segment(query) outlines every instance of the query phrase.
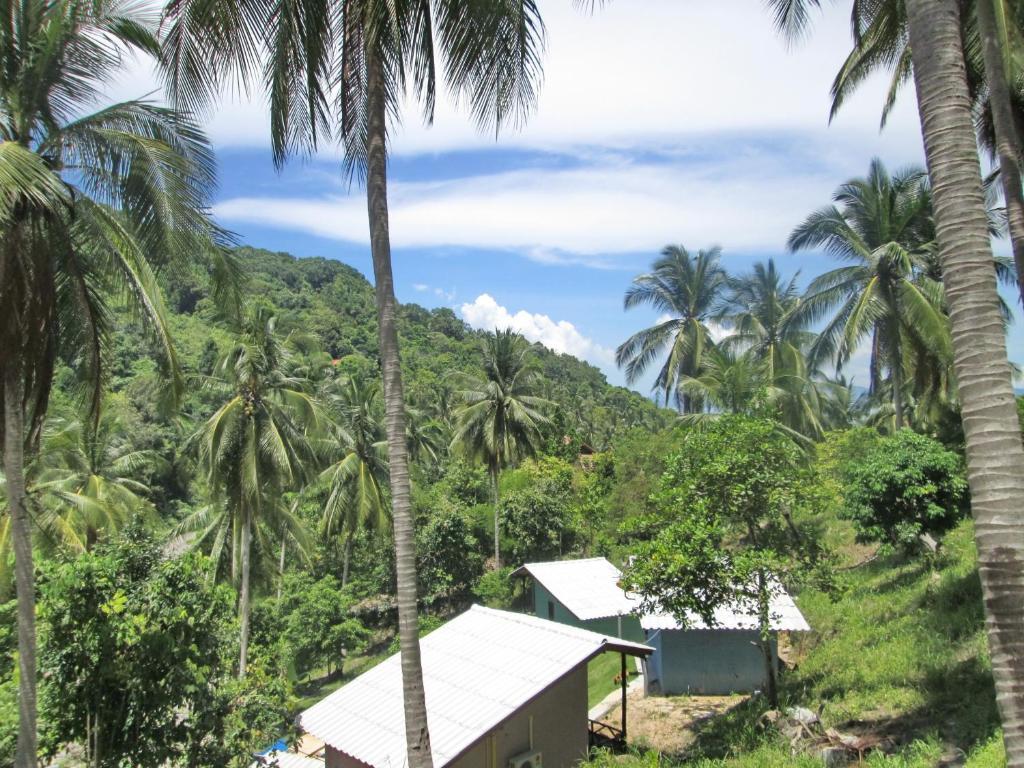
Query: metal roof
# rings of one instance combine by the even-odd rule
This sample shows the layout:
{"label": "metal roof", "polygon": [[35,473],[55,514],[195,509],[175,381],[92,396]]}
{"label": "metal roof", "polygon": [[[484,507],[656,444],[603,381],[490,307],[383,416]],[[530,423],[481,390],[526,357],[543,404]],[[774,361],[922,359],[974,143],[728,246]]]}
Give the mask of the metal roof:
{"label": "metal roof", "polygon": [[[778,586],[770,601],[770,626],[773,631],[809,631],[810,627],[792,598],[782,587]],[[758,622],[752,606],[748,607],[735,604],[719,608],[714,612],[715,624],[711,629],[738,630],[758,630]],[[673,616],[666,614],[646,614],[639,619],[643,630],[670,630],[683,628]],[[709,629],[708,625],[698,616],[690,615],[686,624],[686,629]]]}
{"label": "metal roof", "polygon": [[[652,648],[526,615],[475,606],[423,638],[420,643],[434,766],[442,768],[558,679],[603,651],[611,650],[646,656]],[[400,659],[397,653],[299,715],[300,728],[325,741],[330,746],[374,768],[396,768],[407,764]]]}
{"label": "metal roof", "polygon": [[[604,557],[598,558],[532,563],[523,566],[512,575],[529,575],[539,582],[560,602],[579,619],[584,621],[631,613],[639,615],[642,628],[646,630],[681,629],[680,623],[670,615],[661,613],[641,614],[639,599],[624,592],[619,583],[623,574]],[[770,605],[772,629],[780,631],[810,631],[809,626],[790,595],[776,583]],[[757,628],[757,620],[739,603],[720,608],[714,612],[716,621],[713,629],[736,630]],[[708,629],[707,624],[694,614],[685,624],[691,629]]]}
{"label": "metal roof", "polygon": [[619,585],[622,573],[604,557],[525,564],[512,575],[530,575],[580,620],[584,621],[639,612],[639,600],[627,595]]}

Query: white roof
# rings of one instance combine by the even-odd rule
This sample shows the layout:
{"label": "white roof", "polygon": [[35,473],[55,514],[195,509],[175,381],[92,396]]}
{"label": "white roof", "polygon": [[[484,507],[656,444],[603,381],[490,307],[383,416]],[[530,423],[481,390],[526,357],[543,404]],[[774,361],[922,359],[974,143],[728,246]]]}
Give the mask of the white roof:
{"label": "white roof", "polygon": [[[778,586],[770,601],[770,626],[773,631],[809,631],[810,627],[792,598],[782,587]],[[758,620],[750,609],[742,610],[738,604],[720,607],[714,612],[715,622],[713,629],[740,630],[758,629]],[[669,630],[681,628],[680,623],[671,615],[661,613],[643,615],[640,619],[641,627],[646,630]],[[686,629],[708,629],[707,624],[698,616],[690,615],[686,624]]]}
{"label": "white roof", "polygon": [[[442,768],[559,678],[606,649],[641,655],[649,654],[652,648],[530,616],[475,606],[423,638],[420,643],[434,767]],[[407,763],[399,654],[395,654],[299,715],[299,726],[330,746],[374,768],[396,768]]]}
{"label": "white roof", "polygon": [[[522,566],[515,574],[528,573],[578,618],[583,621],[630,613],[639,615],[642,628],[646,630],[680,629],[680,623],[671,615],[660,613],[641,615],[639,598],[626,594],[619,584],[622,574],[612,563],[602,557],[586,559],[533,563]],[[781,631],[809,631],[810,628],[791,596],[777,583],[770,603],[771,617],[771,629]],[[737,604],[715,610],[715,629],[733,630],[757,628],[757,619]],[[687,629],[708,629],[706,623],[696,615],[692,615],[687,622]]]}
{"label": "white roof", "polygon": [[618,583],[622,575],[618,568],[603,557],[525,564],[512,575],[529,574],[581,621],[635,613],[639,608],[639,601],[625,593]]}

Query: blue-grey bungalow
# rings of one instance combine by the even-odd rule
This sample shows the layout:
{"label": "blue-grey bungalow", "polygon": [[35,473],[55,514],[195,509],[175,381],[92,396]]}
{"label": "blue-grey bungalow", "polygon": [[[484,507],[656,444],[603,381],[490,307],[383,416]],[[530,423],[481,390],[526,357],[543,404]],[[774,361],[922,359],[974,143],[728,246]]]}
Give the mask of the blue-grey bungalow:
{"label": "blue-grey bungalow", "polygon": [[[710,627],[697,616],[689,617],[684,627],[672,615],[642,613],[638,598],[624,592],[620,584],[621,572],[603,557],[586,559],[526,564],[513,574],[533,580],[533,607],[536,615],[563,623],[646,644],[655,650],[645,662],[645,687],[649,693],[714,695],[754,691],[763,688],[765,672],[756,619],[739,606],[725,606],[716,611],[714,625]],[[809,631],[810,627],[789,594],[780,586],[776,590],[771,603],[772,648],[777,660],[778,633]]]}

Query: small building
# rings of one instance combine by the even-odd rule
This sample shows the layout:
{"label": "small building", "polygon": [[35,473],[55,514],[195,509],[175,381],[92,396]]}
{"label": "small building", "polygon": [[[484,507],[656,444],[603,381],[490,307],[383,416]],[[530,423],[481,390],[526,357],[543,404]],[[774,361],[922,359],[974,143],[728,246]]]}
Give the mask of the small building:
{"label": "small building", "polygon": [[533,608],[535,615],[565,624],[636,642],[643,642],[644,634],[638,615],[639,601],[627,595],[619,584],[622,573],[604,557],[525,564],[512,573],[512,577],[532,578]]}
{"label": "small building", "polygon": [[[621,572],[604,558],[526,564],[512,574],[533,579],[534,613],[555,621],[612,635],[651,646],[655,650],[645,662],[645,688],[650,693],[720,695],[758,690],[765,685],[765,667],[756,619],[735,605],[723,607],[716,611],[714,625],[710,627],[697,616],[688,617],[685,628],[671,615],[642,613],[639,600],[621,588]],[[780,585],[771,600],[772,649],[777,664],[778,632],[809,631],[809,626],[790,595]]]}
{"label": "small building", "polygon": [[[625,655],[647,656],[652,650],[645,646],[531,616],[475,606],[420,640],[428,722],[435,768],[526,768],[543,764],[546,768],[569,768],[585,757],[593,740],[588,714],[587,663],[602,652],[619,652],[625,669]],[[326,768],[390,768],[407,764],[400,659],[397,653],[300,714],[300,728],[326,743]]]}

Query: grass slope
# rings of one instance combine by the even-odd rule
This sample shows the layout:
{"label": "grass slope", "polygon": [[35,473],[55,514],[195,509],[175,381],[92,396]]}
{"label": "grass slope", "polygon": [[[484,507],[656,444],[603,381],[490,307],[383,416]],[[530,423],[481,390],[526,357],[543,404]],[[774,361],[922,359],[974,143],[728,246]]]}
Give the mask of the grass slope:
{"label": "grass slope", "polygon": [[[986,649],[972,525],[968,520],[948,536],[933,568],[926,562],[881,558],[842,572],[839,595],[831,596],[807,589],[797,599],[815,632],[797,643],[797,668],[784,676],[783,703],[820,710],[824,725],[844,732],[889,734],[904,745],[896,755],[871,755],[866,765],[923,768],[961,757],[970,768],[991,768],[1005,764]],[[761,728],[757,722],[766,705],[756,699],[706,726],[686,764],[709,768],[746,768],[780,766],[821,766],[819,757],[792,756],[789,744],[773,732]],[[614,765],[665,766],[674,764],[650,752]],[[598,756],[593,765],[612,765],[612,759]]]}

